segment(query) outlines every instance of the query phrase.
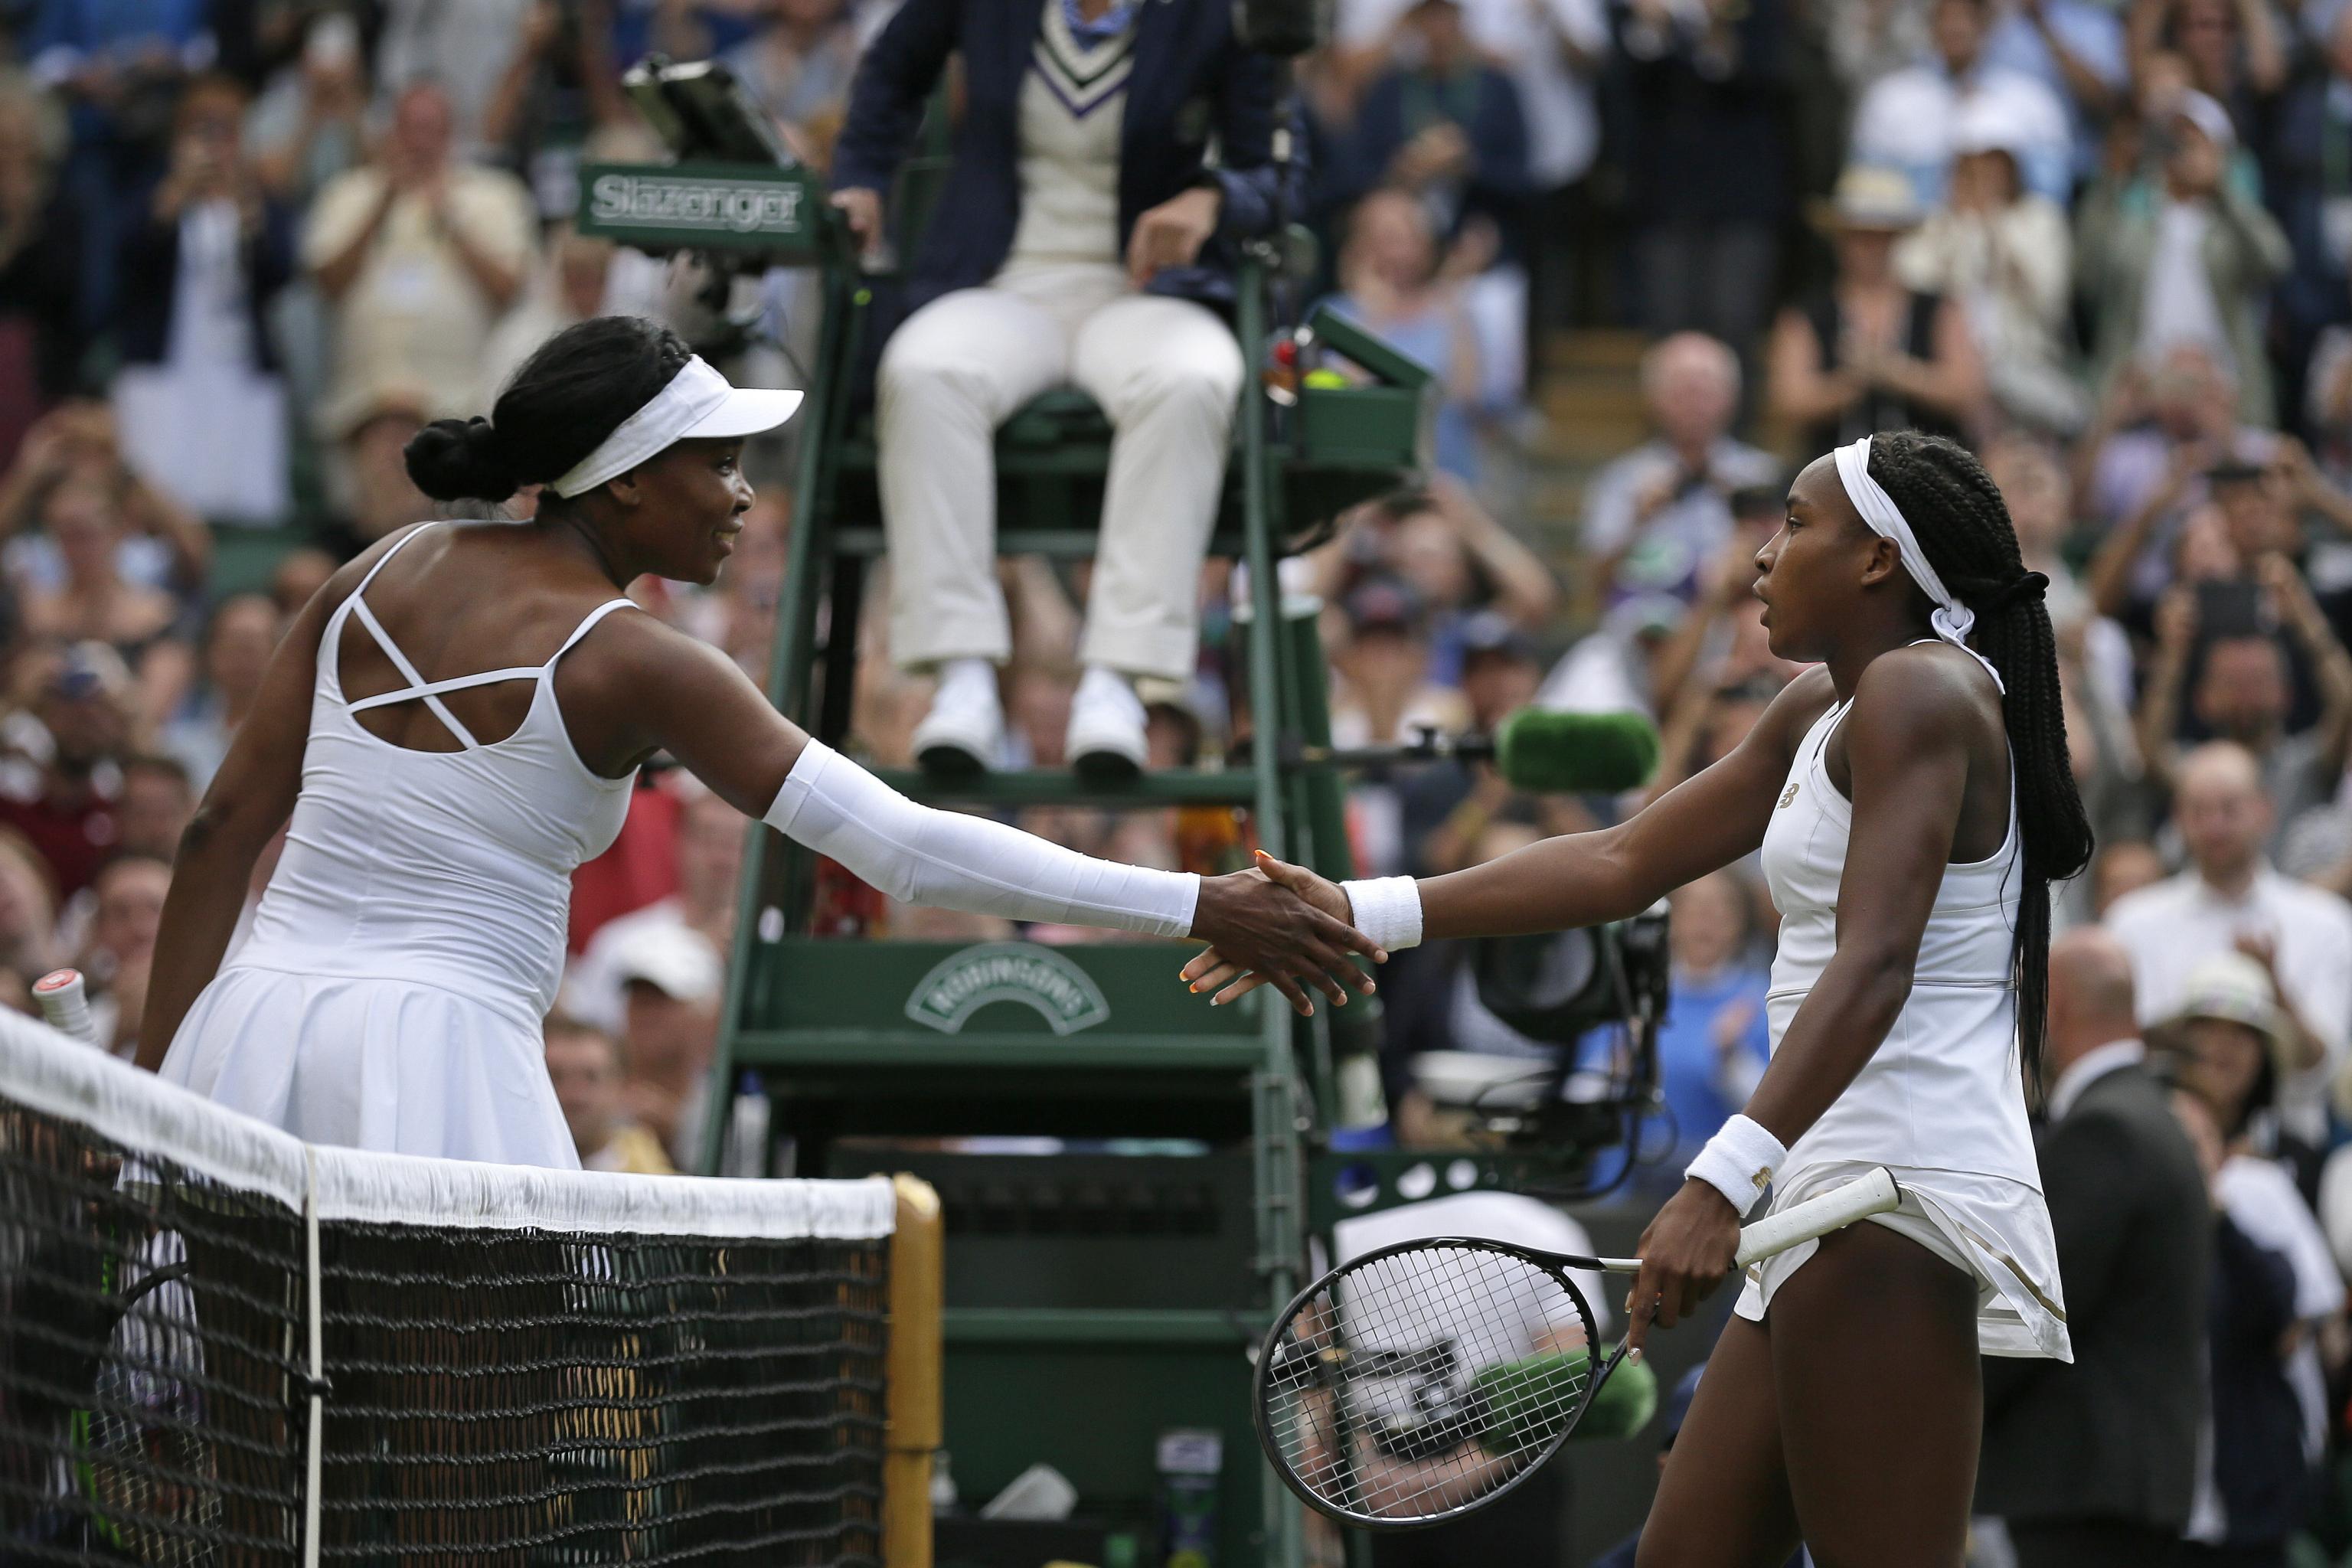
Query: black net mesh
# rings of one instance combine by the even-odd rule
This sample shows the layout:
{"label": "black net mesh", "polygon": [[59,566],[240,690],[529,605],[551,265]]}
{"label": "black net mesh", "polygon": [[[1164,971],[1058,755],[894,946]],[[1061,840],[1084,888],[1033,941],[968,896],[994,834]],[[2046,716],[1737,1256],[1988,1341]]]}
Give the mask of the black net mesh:
{"label": "black net mesh", "polygon": [[1332,1517],[1361,1522],[1423,1522],[1465,1510],[1495,1495],[1551,1453],[1584,1410],[1592,1384],[1593,1321],[1583,1297],[1562,1273],[1508,1250],[1474,1241],[1443,1240],[1367,1255],[1320,1283],[1279,1326],[1257,1372],[1259,1408],[1269,1449],[1297,1490]]}
{"label": "black net mesh", "polygon": [[[749,1239],[523,1227],[509,1230],[331,1222],[320,1225],[320,1307],[325,1373],[318,1549],[321,1562],[375,1564],[878,1563],[888,1237]],[[305,1230],[300,1212],[18,1102],[0,1069],[0,1564],[54,1563],[266,1564],[302,1563],[310,1400]]]}

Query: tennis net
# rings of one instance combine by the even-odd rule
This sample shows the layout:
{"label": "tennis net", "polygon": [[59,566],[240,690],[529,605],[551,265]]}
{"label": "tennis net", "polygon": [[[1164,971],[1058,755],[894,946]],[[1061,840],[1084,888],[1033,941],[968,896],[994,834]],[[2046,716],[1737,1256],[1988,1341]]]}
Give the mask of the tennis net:
{"label": "tennis net", "polygon": [[11,1016],[0,1018],[0,1562],[264,1564],[879,1563],[891,1188],[887,1182],[723,1182],[563,1173],[417,1160],[309,1146]]}

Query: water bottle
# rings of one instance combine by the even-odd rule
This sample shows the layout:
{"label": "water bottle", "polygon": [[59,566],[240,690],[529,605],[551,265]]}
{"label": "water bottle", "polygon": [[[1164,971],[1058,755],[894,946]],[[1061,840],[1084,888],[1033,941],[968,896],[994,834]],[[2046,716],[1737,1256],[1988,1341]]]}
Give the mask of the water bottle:
{"label": "water bottle", "polygon": [[930,1505],[935,1515],[950,1513],[956,1509],[959,1500],[957,1487],[951,1474],[949,1451],[940,1448],[934,1453],[929,1489]]}
{"label": "water bottle", "polygon": [[748,1070],[740,1075],[732,1106],[725,1173],[731,1176],[755,1179],[766,1176],[772,1108],[760,1075]]}

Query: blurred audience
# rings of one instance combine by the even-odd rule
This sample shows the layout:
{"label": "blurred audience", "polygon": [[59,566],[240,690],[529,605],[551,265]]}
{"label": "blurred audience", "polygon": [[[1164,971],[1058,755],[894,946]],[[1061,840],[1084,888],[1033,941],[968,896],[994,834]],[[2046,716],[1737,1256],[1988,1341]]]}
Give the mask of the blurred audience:
{"label": "blurred audience", "polygon": [[[1908,286],[1893,265],[1895,247],[1927,215],[1909,182],[1895,171],[1856,164],[1841,175],[1826,215],[1837,260],[1833,284],[1802,305],[1784,309],[1773,329],[1769,353],[1769,401],[1774,415],[1801,429],[1803,450],[1814,455],[1875,431],[1911,428],[1952,436],[1976,419],[1983,390],[1984,370],[1959,304]],[[1977,0],[1941,0],[1944,7],[1970,7]]]}
{"label": "blurred audience", "polygon": [[558,1012],[548,1016],[543,1027],[548,1070],[583,1169],[651,1175],[672,1174],[677,1170],[658,1138],[632,1118],[628,1110],[628,1076],[621,1040],[605,1028]]}
{"label": "blurred audience", "polygon": [[2277,1094],[2281,1123],[2294,1136],[2316,1147],[2326,1142],[2326,1085],[2346,1057],[2352,1023],[2352,909],[2341,899],[2278,874],[2263,854],[2275,813],[2253,756],[2233,742],[2212,742],[2189,753],[2179,765],[2174,805],[2189,866],[2175,877],[2116,900],[2105,920],[2133,957],[2142,1020],[2163,1020],[2178,1012],[2189,974],[2215,955],[2242,954],[2268,975],[2293,1027],[2293,1071],[2283,1077]]}

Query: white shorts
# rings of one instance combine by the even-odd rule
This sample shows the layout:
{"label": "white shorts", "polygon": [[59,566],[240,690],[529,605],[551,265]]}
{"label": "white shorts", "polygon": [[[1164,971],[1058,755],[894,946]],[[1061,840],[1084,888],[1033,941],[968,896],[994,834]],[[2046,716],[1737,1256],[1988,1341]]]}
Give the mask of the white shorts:
{"label": "white shorts", "polygon": [[[1979,1281],[1979,1349],[1989,1355],[2073,1361],[2051,1225],[2042,1194],[2022,1183],[1980,1173],[1889,1166],[1903,1194],[1899,1208],[1869,1220],[1906,1237]],[[1735,1312],[1750,1321],[1763,1321],[1775,1290],[1818,1251],[1819,1241],[1808,1241],[1749,1267]],[[1854,1162],[1831,1162],[1781,1173],[1769,1213],[1780,1211],[1864,1174],[1874,1166]]]}

